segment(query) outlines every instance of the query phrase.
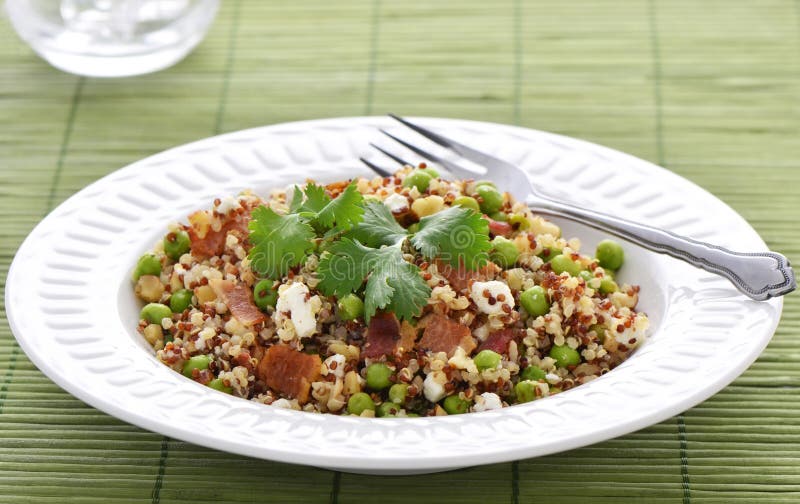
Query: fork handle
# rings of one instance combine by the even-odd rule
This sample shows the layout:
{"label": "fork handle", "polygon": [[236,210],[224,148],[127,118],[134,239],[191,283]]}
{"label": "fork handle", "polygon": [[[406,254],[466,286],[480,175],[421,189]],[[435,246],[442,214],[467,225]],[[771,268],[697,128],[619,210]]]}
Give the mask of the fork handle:
{"label": "fork handle", "polygon": [[741,292],[753,299],[761,301],[787,294],[796,288],[795,276],[788,259],[775,251],[746,253],[736,252],[714,245],[678,235],[674,233],[599,212],[564,204],[546,197],[536,195],[529,198],[527,202],[530,207],[539,213],[565,218],[615,235],[635,243],[645,248],[659,253],[663,253],[729,279]]}

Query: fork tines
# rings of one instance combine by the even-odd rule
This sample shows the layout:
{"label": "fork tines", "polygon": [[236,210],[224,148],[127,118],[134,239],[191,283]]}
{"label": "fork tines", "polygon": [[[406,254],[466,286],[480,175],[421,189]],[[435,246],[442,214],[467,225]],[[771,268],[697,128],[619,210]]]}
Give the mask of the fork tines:
{"label": "fork tines", "polygon": [[[456,177],[469,178],[483,174],[469,169],[400,138],[383,129],[379,129],[385,136],[421,157],[439,165],[445,170]],[[459,152],[458,149],[467,147],[448,139],[416,124],[395,115],[389,114],[392,118],[443,147]],[[401,166],[416,166],[418,163],[410,163],[399,156],[371,142],[371,146],[397,163]],[[369,168],[380,175],[386,177],[392,170],[381,167],[363,158],[359,159]]]}

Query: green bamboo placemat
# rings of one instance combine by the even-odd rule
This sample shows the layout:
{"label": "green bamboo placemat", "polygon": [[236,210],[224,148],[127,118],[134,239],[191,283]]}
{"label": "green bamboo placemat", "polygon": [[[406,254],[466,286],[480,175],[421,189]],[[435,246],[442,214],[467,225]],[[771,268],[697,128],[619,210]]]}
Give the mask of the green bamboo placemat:
{"label": "green bamboo placemat", "polygon": [[[208,38],[187,60],[162,73],[119,81],[77,78],[49,68],[16,39],[6,20],[0,27],[0,288],[16,248],[36,223],[61,201],[95,179],[151,153],[217,133],[288,120],[383,113],[459,117],[518,124],[584,138],[657,162],[715,193],[747,218],[773,248],[800,259],[800,107],[800,2],[791,0],[747,2],[681,0],[533,2],[514,1],[388,2],[361,0],[291,2],[287,1],[227,0]],[[787,297],[782,324],[761,358],[726,390],[680,416],[635,433],[590,447],[545,457],[442,474],[401,478],[351,475],[246,458],[180,442],[127,425],[72,398],[37,371],[17,346],[0,311],[0,502],[106,503],[291,502],[549,502],[771,503],[800,501],[800,302],[797,294]]]}

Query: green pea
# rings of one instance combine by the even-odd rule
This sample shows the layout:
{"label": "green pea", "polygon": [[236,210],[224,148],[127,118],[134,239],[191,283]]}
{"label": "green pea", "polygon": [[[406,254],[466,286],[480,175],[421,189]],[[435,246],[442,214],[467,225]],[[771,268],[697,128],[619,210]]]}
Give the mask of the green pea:
{"label": "green pea", "polygon": [[549,394],[552,395],[562,392],[562,389],[558,387],[549,386]]}
{"label": "green pea", "polygon": [[520,374],[520,379],[523,381],[537,381],[545,379],[546,375],[545,371],[540,368],[536,366],[529,366],[524,368]]}
{"label": "green pea", "polygon": [[562,250],[557,248],[545,248],[538,256],[546,262],[550,262],[554,258],[561,254]]}
{"label": "green pea", "polygon": [[403,383],[398,383],[391,386],[388,392],[388,396],[390,401],[397,404],[404,404],[406,399],[409,386]]}
{"label": "green pea", "polygon": [[621,245],[615,241],[606,239],[602,241],[597,245],[596,252],[596,257],[600,265],[605,269],[617,270],[621,267],[624,261],[624,251]]}
{"label": "green pea", "polygon": [[581,270],[579,273],[579,277],[583,278],[587,286],[588,286],[594,289],[598,288],[600,284],[600,280],[596,277],[595,277],[593,273],[587,270]]}
{"label": "green pea", "polygon": [[390,378],[393,374],[392,368],[383,363],[376,363],[369,365],[366,369],[366,383],[368,387],[374,390],[382,390],[391,386],[392,384]]}
{"label": "green pea", "polygon": [[579,364],[580,362],[580,355],[578,351],[566,345],[554,345],[551,349],[549,356],[555,360],[557,367],[561,368]]}
{"label": "green pea", "polygon": [[208,384],[209,387],[216,390],[229,394],[233,393],[232,392],[232,388],[225,385],[221,378],[212,379]]}
{"label": "green pea", "polygon": [[446,397],[443,401],[442,404],[443,409],[449,414],[451,415],[467,413],[469,409],[473,402],[460,398],[457,394]]}
{"label": "green pea", "polygon": [[491,350],[483,350],[477,354],[474,359],[474,362],[478,370],[481,371],[488,369],[495,369],[499,365],[501,360],[501,356],[497,353]]}
{"label": "green pea", "polygon": [[362,411],[369,410],[375,411],[375,405],[373,399],[366,393],[360,392],[353,395],[348,399],[347,408],[348,413],[355,415],[361,415]]}
{"label": "green pea", "polygon": [[504,222],[508,221],[508,214],[505,214],[507,213],[501,211],[497,211],[488,216],[495,221]]}
{"label": "green pea", "polygon": [[136,281],[143,275],[151,275],[158,276],[161,274],[162,268],[161,263],[155,255],[149,254],[145,254],[139,258],[133,272],[133,280]]}
{"label": "green pea", "polygon": [[496,185],[494,182],[487,180],[479,180],[481,181],[476,181],[474,186],[476,190],[479,186],[489,186],[496,189]]}
{"label": "green pea", "polygon": [[182,289],[172,293],[170,300],[170,308],[173,313],[181,313],[189,307],[192,303],[193,291],[186,289]]}
{"label": "green pea", "polygon": [[277,290],[273,289],[274,281],[270,279],[263,279],[256,283],[253,289],[254,301],[257,307],[262,310],[266,310],[269,307],[275,307],[277,302],[278,296]]}
{"label": "green pea", "polygon": [[482,212],[488,215],[498,211],[502,207],[503,201],[503,196],[497,189],[489,185],[481,185],[476,188],[476,193],[479,197],[480,208]]}
{"label": "green pea", "polygon": [[425,192],[428,188],[430,182],[432,178],[430,174],[420,169],[415,169],[407,175],[403,181],[403,187],[416,187],[419,192]]}
{"label": "green pea", "polygon": [[154,324],[161,324],[162,319],[167,318],[171,318],[173,311],[167,306],[160,303],[149,303],[143,307],[140,313],[140,318]]}
{"label": "green pea", "polygon": [[427,167],[425,168],[420,168],[420,172],[421,171],[427,174],[432,178],[438,178],[440,177],[440,173],[435,169],[431,167]]}
{"label": "green pea", "polygon": [[354,320],[363,316],[364,312],[364,303],[356,294],[348,294],[340,299],[338,302],[338,312],[341,319],[346,321],[350,320]]}
{"label": "green pea", "polygon": [[506,268],[510,267],[515,264],[520,255],[519,251],[514,243],[506,238],[501,236],[497,236],[491,241],[492,247],[491,260],[500,266]]}
{"label": "green pea", "polygon": [[399,412],[402,408],[398,405],[392,402],[384,402],[377,407],[376,414],[377,417],[395,417]]}
{"label": "green pea", "polygon": [[178,261],[183,254],[189,252],[191,243],[188,233],[181,230],[176,232],[171,232],[166,235],[163,241],[164,251],[166,255],[174,261]]}
{"label": "green pea", "polygon": [[605,338],[605,335],[606,327],[600,324],[595,324],[591,326],[590,325],[589,331],[593,331],[596,333],[597,337],[600,342],[604,342]]}
{"label": "green pea", "polygon": [[419,231],[419,223],[414,223],[410,225],[409,225],[407,229],[408,233],[413,234]]}
{"label": "green pea", "polygon": [[537,388],[536,384],[532,381],[520,381],[514,386],[514,390],[516,398],[518,403],[523,403],[530,402],[536,399],[536,394],[535,392]]}
{"label": "green pea", "polygon": [[609,278],[603,278],[600,283],[599,289],[602,294],[609,294],[615,292],[619,290],[618,284],[613,280]]}
{"label": "green pea", "polygon": [[530,222],[528,218],[524,215],[520,214],[513,214],[509,216],[508,221],[512,226],[513,229],[518,230],[527,230],[530,226]]}
{"label": "green pea", "polygon": [[203,370],[208,369],[211,359],[208,355],[198,355],[190,358],[183,366],[182,373],[186,376],[190,378],[192,377],[192,371],[196,369],[199,370]]}
{"label": "green pea", "polygon": [[453,207],[457,205],[466,208],[474,210],[476,213],[480,211],[480,207],[476,199],[468,196],[461,196],[454,199],[452,203]]}
{"label": "green pea", "polygon": [[580,265],[569,257],[560,253],[549,261],[554,272],[559,275],[564,272],[568,273],[572,276],[577,276],[582,269]]}
{"label": "green pea", "polygon": [[541,316],[550,312],[550,304],[547,299],[547,295],[545,289],[540,286],[534,286],[524,291],[520,296],[520,303],[528,314],[535,317]]}

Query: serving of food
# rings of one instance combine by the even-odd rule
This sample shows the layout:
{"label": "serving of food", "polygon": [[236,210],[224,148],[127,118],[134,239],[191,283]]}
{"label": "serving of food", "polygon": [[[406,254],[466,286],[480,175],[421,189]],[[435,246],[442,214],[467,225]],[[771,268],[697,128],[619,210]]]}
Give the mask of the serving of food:
{"label": "serving of food", "polygon": [[[729,280],[624,241],[624,253],[600,230],[554,216],[549,222],[481,180],[455,180],[426,167],[406,168],[384,180],[356,164],[360,156],[385,164],[387,160],[367,153],[370,142],[382,145],[379,129],[402,133],[392,118],[335,118],[275,125],[205,139],[152,156],[109,174],[71,197],[40,222],[18,249],[6,279],[5,304],[10,326],[25,355],[56,384],[88,404],[133,425],[202,446],[265,459],[358,472],[401,474],[437,471],[537,456],[587,445],[647,427],[698,404],[738,377],[764,349],[781,317],[782,297],[757,302],[739,293]],[[735,211],[691,182],[643,160],[584,141],[513,126],[450,119],[414,118],[413,122],[513,162],[535,181],[568,201],[725,246],[746,242],[755,250],[768,250],[756,231]]]}
{"label": "serving of food", "polygon": [[185,224],[173,223],[152,251],[142,256],[133,269],[134,290],[143,304],[137,329],[155,351],[158,360],[188,378],[222,392],[272,406],[312,412],[384,417],[438,416],[492,410],[557,394],[597,378],[627,359],[644,340],[648,326],[647,315],[636,311],[640,288],[615,282],[615,273],[624,263],[623,247],[611,240],[602,240],[591,255],[580,253],[580,239],[563,237],[558,226],[537,215],[486,180],[445,180],[435,169],[422,165],[402,169],[391,177],[361,178],[323,185],[312,182],[273,192],[264,199],[248,191],[215,200],[211,209],[192,212]]}

